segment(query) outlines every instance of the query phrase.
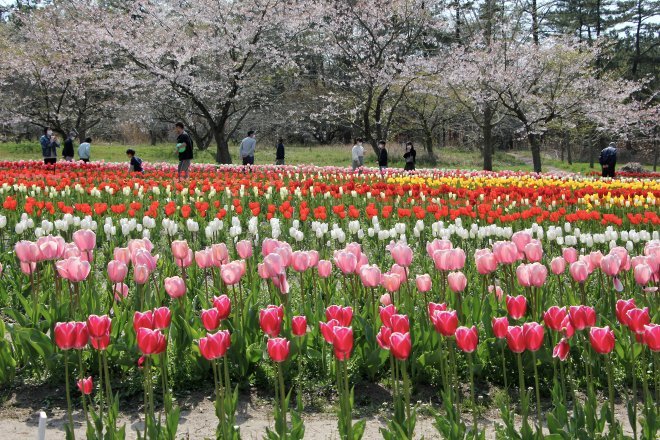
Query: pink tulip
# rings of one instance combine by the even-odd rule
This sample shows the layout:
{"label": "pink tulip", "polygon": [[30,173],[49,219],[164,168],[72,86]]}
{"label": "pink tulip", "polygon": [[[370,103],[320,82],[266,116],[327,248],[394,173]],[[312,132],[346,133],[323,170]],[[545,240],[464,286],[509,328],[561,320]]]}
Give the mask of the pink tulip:
{"label": "pink tulip", "polygon": [[493,253],[496,259],[499,264],[513,264],[518,258],[518,249],[515,243],[506,241],[500,241],[493,244]]}
{"label": "pink tulip", "polygon": [[578,260],[578,254],[579,256],[577,249],[570,247],[562,249],[562,255],[568,264],[572,264]]}
{"label": "pink tulip", "polygon": [[398,291],[400,287],[401,283],[401,279],[399,275],[390,273],[386,273],[382,275],[380,284],[389,292],[392,293]]}
{"label": "pink tulip", "polygon": [[379,302],[384,306],[388,306],[392,304],[391,297],[389,293],[384,293],[386,294],[381,295]]}
{"label": "pink tulip", "polygon": [[236,243],[236,250],[238,254],[241,259],[246,259],[250,258],[253,254],[252,243],[248,240],[242,240]]}
{"label": "pink tulip", "polygon": [[413,251],[407,244],[403,243],[397,243],[389,246],[388,245],[388,249],[392,256],[392,257],[396,264],[403,267],[409,267],[412,262],[413,256]]}
{"label": "pink tulip", "polygon": [[80,258],[81,256],[81,252],[79,248],[73,243],[67,243],[65,246],[64,253],[62,257],[62,259],[66,259],[72,257],[76,257]]}
{"label": "pink tulip", "polygon": [[589,273],[587,263],[581,261],[577,261],[570,264],[569,271],[572,277],[576,282],[580,283],[584,283],[588,277]]}
{"label": "pink tulip", "polygon": [[467,285],[467,279],[465,275],[461,272],[452,272],[448,274],[447,279],[449,287],[452,291],[456,293],[464,291]]}
{"label": "pink tulip", "polygon": [[276,248],[274,252],[282,257],[284,265],[287,267],[291,265],[292,259],[293,250],[289,244],[285,242],[281,242],[279,247]]}
{"label": "pink tulip", "polygon": [[114,295],[115,300],[119,302],[120,301],[121,301],[127,297],[129,293],[129,289],[127,285],[123,283],[119,283],[114,285],[113,289]]}
{"label": "pink tulip", "polygon": [[613,254],[618,256],[620,261],[620,269],[628,271],[630,268],[630,259],[628,251],[624,247],[618,246],[611,249],[609,254]]}
{"label": "pink tulip", "polygon": [[553,274],[558,275],[563,274],[566,268],[566,260],[562,257],[555,257],[551,262],[551,269],[553,273]]}
{"label": "pink tulip", "polygon": [[279,289],[282,294],[288,294],[290,289],[287,278],[286,273],[284,273],[280,275],[272,278],[271,279],[275,287]]}
{"label": "pink tulip", "polygon": [[357,257],[353,253],[345,251],[336,251],[334,255],[335,263],[345,276],[354,272],[357,266]]}
{"label": "pink tulip", "polygon": [[618,275],[621,265],[621,261],[619,257],[615,254],[608,254],[601,259],[600,267],[604,274],[613,277]]}
{"label": "pink tulip", "polygon": [[190,250],[187,241],[183,240],[176,240],[171,243],[171,248],[173,257],[178,260],[183,260],[187,258]]}
{"label": "pink tulip", "polygon": [[89,274],[92,266],[88,262],[76,257],[72,257],[65,260],[56,261],[56,267],[58,272],[61,277],[72,282],[79,282],[85,280]]}
{"label": "pink tulip", "polygon": [[317,266],[319,262],[319,252],[315,250],[311,250],[307,252],[309,259],[309,263],[310,267],[317,267]]}
{"label": "pink tulip", "polygon": [[329,277],[332,271],[332,264],[330,261],[326,260],[319,260],[318,264],[317,265],[317,269],[318,273],[321,278],[325,278]]}
{"label": "pink tulip", "polygon": [[443,271],[461,270],[464,266],[466,257],[464,251],[461,249],[458,248],[454,249],[448,249],[435,251],[432,257],[435,265],[436,269]]}
{"label": "pink tulip", "polygon": [[530,277],[530,273],[529,266],[525,264],[520,264],[516,269],[516,274],[518,282],[522,287],[531,287]]}
{"label": "pink tulip", "polygon": [[643,286],[647,285],[651,279],[653,275],[653,273],[650,266],[646,263],[637,265],[634,269],[634,274],[635,282],[640,285]]}
{"label": "pink tulip", "polygon": [[594,251],[589,254],[590,265],[593,267],[600,267],[601,262],[603,257],[603,254],[599,251]]}
{"label": "pink tulip", "polygon": [[432,286],[432,281],[430,275],[426,274],[422,274],[424,275],[417,275],[416,278],[416,284],[418,291],[423,293],[426,292],[430,291]]}
{"label": "pink tulip", "polygon": [[543,254],[543,249],[541,243],[537,240],[535,240],[525,245],[524,250],[525,256],[529,262],[533,262],[532,263],[541,261]]}
{"label": "pink tulip", "polygon": [[235,261],[227,264],[222,265],[220,269],[222,279],[226,286],[230,286],[239,283],[243,272],[243,269],[241,264]]}
{"label": "pink tulip", "polygon": [[114,248],[113,253],[114,259],[122,262],[126,265],[128,266],[130,264],[131,260],[131,253],[128,248]]}
{"label": "pink tulip", "polygon": [[504,294],[503,289],[499,286],[489,285],[488,288],[489,293],[494,293],[495,295],[497,300],[500,301],[502,300]]}
{"label": "pink tulip", "polygon": [[147,283],[150,275],[149,269],[144,265],[133,265],[133,278],[137,285],[143,285]]}
{"label": "pink tulip", "polygon": [[360,278],[364,286],[372,288],[379,286],[381,278],[381,272],[379,268],[375,265],[364,265],[360,270]]}
{"label": "pink tulip", "polygon": [[133,265],[142,265],[146,267],[151,272],[155,272],[157,265],[157,261],[156,257],[151,254],[148,250],[144,249],[137,249],[132,255],[132,261]]}
{"label": "pink tulip", "polygon": [[123,262],[116,260],[112,260],[108,263],[107,270],[108,276],[111,282],[114,284],[123,282],[127,275],[128,271],[128,267]]}
{"label": "pink tulip", "polygon": [[518,231],[512,235],[511,240],[516,246],[519,253],[523,253],[525,250],[525,246],[531,242],[532,242],[532,236],[529,232],[525,231]]}
{"label": "pink tulip", "polygon": [[544,265],[537,262],[538,263],[533,263],[529,265],[529,275],[530,285],[533,287],[541,287],[544,285],[547,278],[547,269]]}
{"label": "pink tulip", "polygon": [[214,244],[211,246],[211,250],[213,258],[213,266],[219,267],[223,264],[229,263],[229,255],[227,247],[224,242],[219,244]]}
{"label": "pink tulip", "polygon": [[29,263],[34,262],[38,262],[40,258],[40,252],[38,246],[34,242],[23,240],[16,243],[14,248],[18,259],[21,262]]}
{"label": "pink tulip", "polygon": [[408,282],[407,281],[407,272],[405,268],[395,263],[396,264],[393,264],[390,270],[390,273],[398,274],[402,283]]}
{"label": "pink tulip", "polygon": [[213,255],[211,249],[207,249],[203,250],[194,252],[194,258],[196,263],[199,268],[204,269],[211,268],[213,265]]}
{"label": "pink tulip", "polygon": [[51,235],[41,237],[36,241],[36,245],[39,249],[41,256],[42,260],[53,260],[57,259],[62,258],[66,244],[63,238],[59,236],[56,237]]}
{"label": "pink tulip", "polygon": [[186,293],[186,287],[184,282],[182,278],[178,276],[173,276],[175,277],[170,277],[165,279],[164,283],[166,291],[170,297],[174,299],[183,297]]}
{"label": "pink tulip", "polygon": [[268,255],[272,253],[278,246],[279,248],[280,243],[278,240],[269,238],[267,238],[263,240],[262,245],[262,256],[266,257]]}
{"label": "pink tulip", "polygon": [[475,262],[477,269],[478,273],[482,275],[487,275],[497,270],[498,263],[496,258],[494,254],[485,248],[486,253],[482,253],[475,257]]}
{"label": "pink tulip", "polygon": [[307,252],[301,251],[297,251],[293,253],[291,259],[291,265],[293,269],[297,272],[303,272],[310,268],[310,262],[309,257]]}
{"label": "pink tulip", "polygon": [[83,229],[76,231],[73,235],[73,240],[76,245],[82,252],[86,252],[92,250],[96,247],[96,234],[90,230]]}
{"label": "pink tulip", "polygon": [[175,261],[176,265],[181,268],[186,268],[191,266],[194,258],[193,255],[193,251],[190,249],[188,249],[188,252],[184,259],[180,259],[176,258]]}
{"label": "pink tulip", "polygon": [[22,272],[26,275],[30,275],[35,272],[36,268],[36,263],[32,262],[25,262],[21,261],[20,264],[20,268]]}
{"label": "pink tulip", "polygon": [[449,240],[439,239],[434,239],[433,241],[426,244],[426,250],[429,257],[433,258],[434,253],[439,250],[445,250],[452,249],[453,245]]}

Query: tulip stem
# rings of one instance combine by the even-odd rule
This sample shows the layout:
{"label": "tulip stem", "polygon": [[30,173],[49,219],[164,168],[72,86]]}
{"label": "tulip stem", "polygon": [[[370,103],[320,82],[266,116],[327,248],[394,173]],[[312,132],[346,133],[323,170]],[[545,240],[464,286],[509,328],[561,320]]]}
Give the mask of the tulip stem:
{"label": "tulip stem", "polygon": [[538,370],[537,365],[536,352],[532,350],[533,365],[534,369],[535,383],[535,389],[537,408],[537,421],[539,430],[543,429],[542,428],[541,401],[540,398],[540,390],[539,385]]}
{"label": "tulip stem", "polygon": [[99,350],[98,355],[98,359],[99,381],[99,387],[100,399],[99,404],[100,416],[101,420],[103,419],[104,407],[104,402],[103,379],[104,381],[103,375],[102,354]]}
{"label": "tulip stem", "polygon": [[106,390],[107,398],[110,401],[113,397],[113,393],[111,387],[109,371],[107,356],[107,352],[103,350],[103,360],[104,374]]}
{"label": "tulip stem", "polygon": [[522,360],[522,354],[517,352],[517,358],[519,378],[519,391],[522,410],[523,426],[527,425],[527,411],[528,407],[527,400],[527,396],[525,387],[524,374]]}
{"label": "tulip stem", "polygon": [[68,362],[68,351],[65,351],[64,357],[65,369],[65,383],[67,404],[67,408],[69,423],[69,428],[73,439],[75,440],[75,433],[73,421],[72,408],[70,393],[69,375]]}
{"label": "tulip stem", "polygon": [[282,362],[277,362],[278,377],[279,385],[280,403],[281,407],[280,411],[281,423],[281,427],[280,438],[286,440],[287,436],[287,421],[286,398],[282,368]]}
{"label": "tulip stem", "polygon": [[346,403],[345,405],[346,411],[346,419],[347,439],[353,439],[352,430],[352,417],[351,412],[352,410],[350,400],[350,394],[348,382],[348,378],[347,361],[340,362],[343,366],[343,372],[344,386],[345,394],[344,399]]}
{"label": "tulip stem", "polygon": [[86,401],[85,397],[84,386],[82,380],[84,380],[84,374],[82,358],[82,350],[78,351],[79,374],[79,379],[81,382],[81,386],[80,388],[84,414],[87,424],[89,424],[89,420]]}
{"label": "tulip stem", "polygon": [[637,389],[636,376],[635,353],[634,355],[635,338],[634,334],[631,330],[629,333],[630,341],[630,367],[632,378],[632,406],[632,413],[633,411],[632,420],[632,428],[635,440],[637,440]]}
{"label": "tulip stem", "polygon": [[470,388],[472,404],[473,422],[473,435],[476,439],[477,427],[477,409],[475,396],[474,381],[473,355],[473,352],[468,353],[468,358],[470,374]]}
{"label": "tulip stem", "polygon": [[612,380],[612,355],[608,353],[607,358],[607,374],[609,399],[610,413],[610,417],[609,421],[610,425],[610,431],[612,432],[615,425],[614,399],[614,390]]}
{"label": "tulip stem", "polygon": [[505,391],[506,389],[508,392],[508,384],[507,375],[506,362],[504,345],[504,341],[502,339],[500,344],[502,359],[502,368],[503,374]]}

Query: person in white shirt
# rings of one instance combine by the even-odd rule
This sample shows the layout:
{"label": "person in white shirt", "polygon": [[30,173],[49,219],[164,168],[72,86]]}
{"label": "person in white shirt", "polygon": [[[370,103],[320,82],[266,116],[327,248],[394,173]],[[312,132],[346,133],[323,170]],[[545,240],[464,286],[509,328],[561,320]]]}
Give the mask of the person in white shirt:
{"label": "person in white shirt", "polygon": [[352,149],[352,166],[353,172],[364,165],[364,149],[362,145],[362,139],[358,137],[355,141],[355,144]]}

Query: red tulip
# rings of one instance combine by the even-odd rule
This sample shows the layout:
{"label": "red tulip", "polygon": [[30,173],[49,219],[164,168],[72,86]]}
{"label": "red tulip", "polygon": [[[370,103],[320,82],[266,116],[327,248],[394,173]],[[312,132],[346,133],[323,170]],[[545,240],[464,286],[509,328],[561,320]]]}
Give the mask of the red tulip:
{"label": "red tulip", "polygon": [[455,332],[458,325],[458,319],[456,311],[435,311],[432,320],[436,331],[442,335],[446,337],[453,336]]}
{"label": "red tulip", "polygon": [[395,332],[391,334],[389,339],[391,352],[394,357],[399,360],[405,360],[409,357],[411,350],[411,338],[409,332],[402,333],[398,332]]}
{"label": "red tulip", "polygon": [[588,327],[595,325],[596,321],[596,315],[595,310],[591,307],[583,305],[578,306],[570,306],[569,313],[569,317],[572,325],[577,331],[582,330]]}
{"label": "red tulip", "polygon": [[410,327],[409,320],[407,315],[397,314],[391,315],[391,322],[390,320],[392,332],[405,333],[409,332]]}
{"label": "red tulip", "polygon": [[213,306],[218,310],[219,314],[219,320],[223,320],[227,319],[231,311],[231,301],[227,295],[222,295],[218,297],[214,297],[213,302]]}
{"label": "red tulip", "polygon": [[380,307],[380,313],[379,311],[381,321],[384,326],[391,328],[391,317],[397,313],[396,307],[395,306],[390,304],[384,307]]}
{"label": "red tulip", "polygon": [[526,346],[523,328],[522,326],[509,326],[507,332],[506,338],[508,346],[511,351],[515,353],[521,353],[525,351]]}
{"label": "red tulip", "polygon": [[506,303],[508,314],[514,319],[520,319],[525,315],[527,306],[527,302],[525,296],[521,295],[514,297],[507,295],[506,299]]}
{"label": "red tulip", "polygon": [[232,339],[228,330],[223,330],[213,334],[208,333],[206,337],[200,338],[199,345],[200,352],[205,359],[210,360],[224,357],[230,345]]}
{"label": "red tulip", "polygon": [[380,330],[376,337],[377,342],[382,349],[389,350],[390,348],[390,339],[392,332],[389,327],[383,325]]}
{"label": "red tulip", "polygon": [[644,342],[649,348],[651,351],[656,352],[660,351],[660,325],[653,324],[649,324],[644,326],[644,335],[643,333]]}
{"label": "red tulip", "polygon": [[455,334],[457,347],[464,352],[471,353],[475,351],[477,347],[478,343],[478,334],[477,329],[474,325],[470,328],[462,326],[457,328]]}
{"label": "red tulip", "polygon": [[134,330],[137,334],[139,328],[143,328],[154,329],[154,325],[153,312],[150,310],[143,312],[135,311],[133,319],[133,326]]}
{"label": "red tulip", "polygon": [[621,299],[617,301],[615,310],[617,319],[622,325],[628,326],[628,319],[627,312],[632,309],[636,307],[634,299],[630,298],[632,299],[626,300]]}
{"label": "red tulip", "polygon": [[343,307],[336,305],[330,305],[326,310],[326,320],[331,321],[329,320],[336,319],[340,325],[346,327],[350,326],[352,319],[353,315],[353,311],[351,307]]}
{"label": "red tulip", "polygon": [[282,306],[269,306],[265,309],[260,310],[259,317],[259,321],[262,331],[271,337],[275,337],[280,334],[282,322],[283,316],[283,310]]}
{"label": "red tulip", "polygon": [[137,332],[137,342],[139,348],[144,355],[159,354],[166,350],[167,341],[161,330],[153,330],[146,328],[139,328]]}
{"label": "red tulip", "polygon": [[525,348],[530,351],[538,351],[543,344],[544,334],[544,328],[539,324],[535,322],[530,322],[523,325],[523,332],[525,340]]}
{"label": "red tulip", "polygon": [[562,324],[564,319],[567,315],[567,311],[564,307],[552,306],[545,312],[543,317],[545,325],[550,329],[556,331],[562,331]]}
{"label": "red tulip", "polygon": [[628,328],[635,333],[639,334],[644,333],[644,326],[649,324],[650,320],[649,311],[647,307],[643,309],[635,308],[628,310],[626,314],[628,321]]}
{"label": "red tulip", "polygon": [[506,338],[507,333],[508,329],[508,319],[505,315],[504,317],[498,317],[492,318],[492,326],[493,332],[496,338],[501,339]]}
{"label": "red tulip", "polygon": [[340,326],[336,326],[332,329],[333,333],[333,345],[336,357],[340,360],[346,360],[350,357],[351,351],[353,347],[353,332],[351,327]]}
{"label": "red tulip", "polygon": [[90,315],[87,319],[87,327],[90,337],[95,338],[100,338],[109,334],[111,327],[111,321],[108,315],[99,316],[97,315]]}
{"label": "red tulip", "polygon": [[267,344],[267,350],[270,357],[273,361],[278,362],[284,362],[288,358],[290,346],[290,342],[285,338],[269,338]]}
{"label": "red tulip", "polygon": [[204,327],[207,331],[212,331],[218,328],[220,325],[221,320],[220,319],[218,310],[215,307],[210,309],[205,309],[201,311],[201,320]]}
{"label": "red tulip", "polygon": [[322,334],[326,342],[332,344],[334,338],[333,331],[334,327],[339,326],[339,322],[335,319],[331,319],[327,323],[323,322],[319,322],[319,327]]}
{"label": "red tulip", "polygon": [[597,353],[602,354],[608,354],[614,349],[615,341],[614,333],[610,330],[611,329],[607,326],[603,328],[597,327],[592,327],[590,330],[590,341],[592,346]]}
{"label": "red tulip", "polygon": [[292,332],[294,336],[300,337],[305,335],[307,331],[307,318],[304,316],[294,316],[292,319]]}
{"label": "red tulip", "polygon": [[169,296],[174,299],[183,297],[186,293],[186,288],[184,280],[178,276],[173,277],[165,278],[164,285],[165,285],[165,289]]}
{"label": "red tulip", "polygon": [[570,350],[570,344],[566,338],[562,338],[557,345],[553,348],[553,357],[558,358],[562,361],[566,360],[569,354]]}
{"label": "red tulip", "polygon": [[89,395],[92,393],[93,389],[93,384],[92,377],[91,376],[82,379],[78,379],[77,386],[81,393],[85,395]]}
{"label": "red tulip", "polygon": [[163,330],[169,327],[171,323],[171,310],[167,307],[160,307],[153,310],[153,329],[159,329]]}

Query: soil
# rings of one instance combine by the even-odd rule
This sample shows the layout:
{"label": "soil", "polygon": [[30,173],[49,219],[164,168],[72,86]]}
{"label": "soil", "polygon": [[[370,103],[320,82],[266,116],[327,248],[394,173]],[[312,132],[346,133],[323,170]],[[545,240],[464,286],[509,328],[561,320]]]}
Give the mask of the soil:
{"label": "soil", "polygon": [[[0,412],[0,430],[7,438],[19,440],[36,438],[40,410],[45,412],[48,417],[46,439],[65,439],[64,426],[66,422],[66,403],[64,389],[46,385],[36,386],[23,386],[4,394]],[[217,423],[212,400],[212,389],[205,393],[197,390],[175,400],[182,409],[177,439],[199,439],[214,438]],[[237,413],[237,424],[243,439],[263,439],[267,428],[274,428],[271,399],[261,397],[257,391],[240,395]],[[361,407],[356,403],[354,419],[363,418],[367,420],[364,440],[382,439],[379,429],[385,426],[391,413],[390,398],[388,391],[376,385],[370,385],[355,390],[356,402],[362,399],[370,404]],[[326,409],[305,410],[302,416],[305,426],[305,439],[332,440],[339,439],[336,416],[331,405]],[[434,399],[433,408],[439,408],[431,389],[417,393],[418,414],[415,432],[418,439],[439,439],[440,437],[433,424],[434,420],[430,414],[428,402]],[[138,430],[142,431],[143,423],[141,395],[136,395],[134,400],[122,398],[119,425],[126,424],[127,439],[136,439]],[[499,420],[499,411],[493,406],[480,415],[479,424],[481,428],[486,428],[486,439],[495,439],[495,425]],[[84,414],[78,407],[73,413],[77,439],[85,438]],[[623,401],[616,404],[617,419],[624,425],[624,432],[632,434]],[[471,424],[471,414],[463,413],[465,424]],[[79,404],[78,394],[76,389],[71,397]],[[534,412],[531,413],[530,422],[534,420]]]}

